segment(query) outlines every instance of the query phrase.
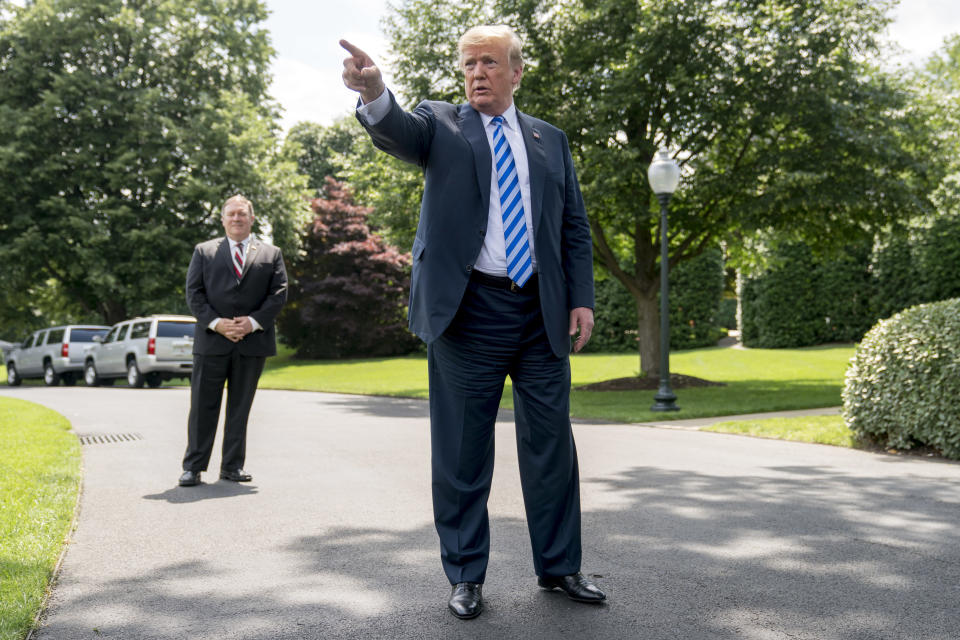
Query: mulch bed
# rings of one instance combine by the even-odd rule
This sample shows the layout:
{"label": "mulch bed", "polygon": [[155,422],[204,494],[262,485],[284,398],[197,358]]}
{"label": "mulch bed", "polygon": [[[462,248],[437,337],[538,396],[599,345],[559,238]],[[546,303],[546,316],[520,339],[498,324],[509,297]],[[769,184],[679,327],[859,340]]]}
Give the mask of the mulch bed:
{"label": "mulch bed", "polygon": [[[575,390],[582,391],[620,391],[659,390],[659,376],[657,377],[628,377],[613,379],[576,387]],[[691,376],[670,373],[670,385],[672,389],[679,389],[697,387],[726,386],[726,383],[711,381]]]}

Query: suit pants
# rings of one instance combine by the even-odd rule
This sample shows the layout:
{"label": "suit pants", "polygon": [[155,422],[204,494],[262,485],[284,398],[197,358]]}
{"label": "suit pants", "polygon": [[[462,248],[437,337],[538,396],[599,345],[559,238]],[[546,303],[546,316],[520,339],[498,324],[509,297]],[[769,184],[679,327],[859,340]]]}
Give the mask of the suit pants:
{"label": "suit pants", "polygon": [[221,470],[234,470],[243,468],[245,459],[246,430],[249,413],[266,358],[262,356],[242,356],[236,348],[228,355],[206,355],[194,354],[193,371],[191,377],[191,406],[188,421],[188,445],[183,461],[183,470],[206,471],[212,451],[218,425],[224,385],[227,384],[227,402],[222,449]]}
{"label": "suit pants", "polygon": [[429,388],[431,420],[432,488],[435,523],[440,539],[442,565],[451,584],[462,582],[484,582],[489,553],[490,534],[487,504],[494,468],[494,427],[506,376],[512,379],[519,467],[535,572],[539,576],[561,576],[579,572],[581,557],[579,478],[576,450],[569,418],[570,358],[554,356],[546,336],[535,285],[517,293],[470,281],[455,319],[443,335],[428,346]]}

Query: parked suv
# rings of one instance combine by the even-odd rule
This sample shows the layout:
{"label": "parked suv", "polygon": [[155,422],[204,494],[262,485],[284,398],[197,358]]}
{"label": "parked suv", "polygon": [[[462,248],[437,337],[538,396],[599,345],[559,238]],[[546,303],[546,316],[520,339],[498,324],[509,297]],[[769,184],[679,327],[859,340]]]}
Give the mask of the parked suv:
{"label": "parked suv", "polygon": [[105,336],[97,340],[95,345],[86,355],[83,368],[85,381],[88,386],[111,384],[115,379],[126,377],[128,387],[141,388],[146,383],[152,388],[159,387],[163,381],[175,378],[189,378],[192,371],[192,352],[194,332],[196,321],[193,317],[173,315],[153,315],[124,321],[113,326]]}
{"label": "parked suv", "polygon": [[21,345],[16,346],[5,354],[5,362],[7,370],[7,383],[11,386],[19,385],[24,378],[42,378],[47,386],[54,386],[62,382],[66,385],[73,385],[82,373],[85,353],[94,343],[95,338],[104,336],[110,328],[106,326],[92,325],[66,325],[36,331],[25,339]]}

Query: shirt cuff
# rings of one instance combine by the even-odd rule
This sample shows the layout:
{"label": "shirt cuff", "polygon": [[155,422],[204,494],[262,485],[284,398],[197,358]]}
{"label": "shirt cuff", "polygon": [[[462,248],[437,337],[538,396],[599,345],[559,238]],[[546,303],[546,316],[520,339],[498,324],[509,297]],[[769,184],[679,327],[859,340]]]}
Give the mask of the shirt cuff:
{"label": "shirt cuff", "polygon": [[257,322],[253,316],[248,316],[249,319],[251,323],[254,332],[255,331],[262,331],[263,327]]}
{"label": "shirt cuff", "polygon": [[363,104],[361,99],[356,111],[363,119],[367,125],[374,126],[384,118],[389,112],[391,107],[391,103],[388,90],[384,89],[380,96],[371,102]]}
{"label": "shirt cuff", "polygon": [[211,321],[208,325],[208,329],[212,331],[216,331],[216,326],[220,319],[221,318],[215,318],[215,319]]}

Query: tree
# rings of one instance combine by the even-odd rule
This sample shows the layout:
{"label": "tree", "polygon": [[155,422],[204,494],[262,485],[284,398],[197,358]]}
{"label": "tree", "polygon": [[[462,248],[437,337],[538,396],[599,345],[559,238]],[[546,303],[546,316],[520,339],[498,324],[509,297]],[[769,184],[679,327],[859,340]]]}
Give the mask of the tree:
{"label": "tree", "polygon": [[289,152],[296,158],[301,171],[309,176],[310,186],[322,195],[324,181],[328,177],[348,183],[356,201],[371,208],[368,222],[392,245],[411,248],[415,234],[420,202],[423,190],[423,177],[419,169],[381,152],[374,148],[367,133],[353,116],[347,116],[326,127],[315,123],[302,122],[292,127],[285,142]]}
{"label": "tree", "polygon": [[406,328],[405,306],[409,290],[409,254],[402,254],[371,232],[365,221],[371,209],[356,205],[343,184],[328,177],[323,189],[324,196],[311,202],[316,216],[306,229],[303,240],[304,255],[291,269],[290,298],[280,317],[283,341],[297,349],[297,357],[310,358],[377,357],[409,353],[417,348],[417,340]]}
{"label": "tree", "polygon": [[511,23],[525,39],[526,69],[517,97],[519,108],[555,123],[569,134],[590,219],[597,261],[629,289],[637,308],[641,370],[647,375],[658,375],[659,207],[647,183],[646,170],[657,148],[667,147],[683,166],[684,178],[671,203],[669,268],[724,240],[731,248],[742,247],[754,233],[767,230],[832,245],[898,218],[930,210],[925,196],[933,172],[920,152],[928,132],[907,88],[868,62],[883,56],[877,37],[887,23],[888,3],[853,0],[688,0],[573,0],[559,4],[537,0],[501,0],[491,10],[440,0],[405,0],[385,22],[395,58],[404,61],[394,72],[404,98],[463,101],[454,43],[465,25],[491,21]]}
{"label": "tree", "polygon": [[183,310],[184,276],[193,244],[220,234],[219,207],[225,198],[239,192],[254,201],[259,229],[293,257],[297,251],[297,229],[308,214],[303,182],[292,159],[278,150],[276,109],[266,92],[271,51],[266,32],[257,26],[267,15],[259,0],[37,0],[22,8],[12,8],[8,19],[0,22],[0,235],[0,264],[16,264],[0,284],[5,296],[51,281],[66,301],[110,324],[133,314]]}

